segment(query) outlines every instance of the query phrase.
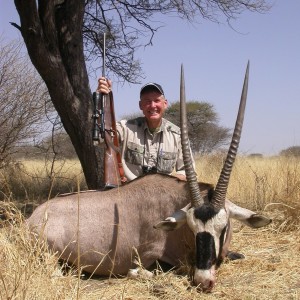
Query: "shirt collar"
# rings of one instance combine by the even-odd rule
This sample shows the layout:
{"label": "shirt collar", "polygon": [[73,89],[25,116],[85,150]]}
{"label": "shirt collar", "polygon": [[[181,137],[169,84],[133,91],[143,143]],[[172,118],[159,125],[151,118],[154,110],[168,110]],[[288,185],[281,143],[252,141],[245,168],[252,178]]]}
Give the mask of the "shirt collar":
{"label": "shirt collar", "polygon": [[[162,118],[162,122],[160,127],[153,132],[156,133],[164,131],[166,129],[166,125],[167,121],[166,119]],[[151,133],[148,127],[146,120],[146,118],[144,118],[144,130],[146,130],[146,129]]]}

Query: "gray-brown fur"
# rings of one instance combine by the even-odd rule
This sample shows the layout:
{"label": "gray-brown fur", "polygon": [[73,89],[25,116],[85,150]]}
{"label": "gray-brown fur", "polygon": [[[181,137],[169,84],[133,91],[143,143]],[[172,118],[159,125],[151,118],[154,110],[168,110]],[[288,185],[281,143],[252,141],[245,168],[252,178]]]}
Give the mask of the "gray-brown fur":
{"label": "gray-brown fur", "polygon": [[[139,178],[122,187],[107,191],[94,191],[60,197],[50,200],[38,207],[28,220],[28,225],[38,233],[42,233],[51,247],[60,254],[62,258],[76,264],[78,258],[77,243],[77,236],[79,231],[80,251],[80,264],[85,267],[86,271],[93,272],[96,265],[107,255],[95,273],[101,275],[109,275],[111,271],[115,274],[127,274],[128,270],[134,266],[134,258],[135,254],[133,247],[137,249],[143,264],[146,268],[159,258],[175,266],[185,254],[184,244],[180,241],[186,236],[194,242],[192,234],[186,225],[174,232],[167,233],[154,229],[153,225],[171,215],[177,210],[187,205],[190,200],[187,183],[171,176],[156,174]],[[213,185],[201,183],[200,187],[204,196]],[[79,202],[79,224],[78,221],[78,200]]]}

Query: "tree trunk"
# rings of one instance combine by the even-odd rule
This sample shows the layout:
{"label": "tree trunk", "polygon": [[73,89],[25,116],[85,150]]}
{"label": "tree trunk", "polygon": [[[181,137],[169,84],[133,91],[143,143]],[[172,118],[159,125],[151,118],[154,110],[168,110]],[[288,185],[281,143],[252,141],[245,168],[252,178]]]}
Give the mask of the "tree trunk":
{"label": "tree trunk", "polygon": [[15,0],[15,4],[20,17],[20,29],[30,57],[33,64],[47,85],[51,99],[62,121],[64,128],[70,137],[80,161],[83,169],[87,184],[90,189],[96,189],[103,187],[103,150],[93,145],[92,138],[92,95],[89,85],[88,76],[84,58],[82,29],[84,10],[84,0],[70,1],[39,0],[37,5],[37,0]]}

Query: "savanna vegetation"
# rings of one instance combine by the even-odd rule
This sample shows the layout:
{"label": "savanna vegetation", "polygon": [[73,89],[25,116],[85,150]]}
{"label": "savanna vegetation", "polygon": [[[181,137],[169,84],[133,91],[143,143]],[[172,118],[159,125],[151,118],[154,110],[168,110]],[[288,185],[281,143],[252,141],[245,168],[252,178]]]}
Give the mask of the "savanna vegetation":
{"label": "savanna vegetation", "polygon": [[[112,277],[104,279],[92,278],[76,269],[67,269],[65,265],[58,265],[56,256],[40,241],[30,242],[29,236],[22,226],[24,219],[24,204],[29,204],[28,209],[32,209],[33,203],[39,203],[47,199],[51,190],[51,195],[61,192],[75,191],[86,188],[84,178],[79,161],[71,160],[48,165],[39,161],[21,161],[17,164],[5,167],[0,172],[0,188],[2,192],[0,231],[0,299],[175,299],[299,299],[300,287],[300,278],[298,274],[300,242],[300,218],[298,212],[300,208],[300,159],[295,157],[274,157],[264,158],[259,156],[245,157],[239,156],[237,160],[231,178],[228,196],[234,202],[269,216],[274,220],[268,227],[257,230],[250,229],[234,221],[234,234],[231,249],[242,253],[246,256],[244,260],[225,262],[218,272],[217,285],[211,294],[201,294],[191,285],[187,274],[188,266],[184,264],[179,272],[171,271],[163,274],[158,265],[157,276],[152,279],[147,278],[136,280]],[[197,156],[196,164],[199,180],[215,183],[217,179],[224,159],[222,155]]]}
{"label": "savanna vegetation", "polygon": [[[31,60],[41,77],[28,66],[28,60],[22,53],[20,43],[5,44],[1,41],[0,65],[1,92],[0,109],[1,120],[0,150],[0,299],[213,299],[299,299],[300,287],[300,278],[298,274],[300,242],[299,231],[300,170],[299,149],[291,147],[279,157],[265,158],[258,154],[247,157],[237,157],[227,196],[238,204],[270,216],[274,222],[267,227],[257,230],[248,229],[235,221],[232,250],[244,253],[247,259],[223,263],[218,273],[218,283],[211,294],[201,294],[191,284],[188,275],[188,267],[184,262],[179,270],[163,273],[158,265],[155,279],[131,280],[114,276],[110,278],[96,278],[65,265],[58,264],[58,259],[41,240],[33,239],[24,228],[24,220],[36,205],[60,193],[72,192],[101,186],[101,174],[97,171],[103,162],[98,148],[93,146],[91,137],[92,119],[91,91],[88,82],[89,73],[99,71],[90,69],[103,50],[102,32],[109,32],[107,69],[122,81],[137,83],[143,75],[140,63],[135,57],[135,52],[139,47],[151,44],[154,35],[160,25],[156,26],[155,18],[157,14],[174,15],[191,22],[197,21],[198,17],[217,22],[221,14],[229,23],[244,11],[263,13],[269,9],[264,0],[238,1],[197,1],[140,1],[134,5],[127,1],[25,1],[14,0],[20,18],[19,23],[12,23],[21,33]],[[225,157],[211,154],[197,157],[197,172],[200,180],[215,183]],[[73,145],[64,135],[54,135],[54,129],[62,126],[52,106],[54,106]],[[39,135],[45,137],[45,124],[50,121],[52,134],[42,140],[38,140]],[[205,153],[199,145],[195,144],[194,151]],[[226,141],[228,132],[225,127],[221,136]],[[209,141],[208,149],[215,145]],[[206,126],[208,130],[217,128]]]}
{"label": "savanna vegetation", "polygon": [[109,72],[117,77],[121,82],[138,83],[143,77],[141,62],[136,56],[136,51],[144,46],[152,45],[153,37],[163,24],[157,20],[162,16],[173,16],[191,23],[207,20],[215,22],[230,22],[241,16],[243,12],[262,13],[266,12],[271,8],[267,0],[236,0],[172,1],[55,1],[29,0],[25,2],[20,0],[13,0],[20,19],[12,24],[21,34],[31,61],[46,85],[52,102],[73,145],[81,163],[87,184],[91,189],[103,187],[103,172],[99,172],[103,164],[103,149],[93,146],[92,131],[93,123],[91,117],[93,112],[92,101],[92,94],[89,83],[89,76],[96,73],[100,74],[97,61],[104,51],[103,38],[103,32],[108,33],[106,58],[106,67]]}

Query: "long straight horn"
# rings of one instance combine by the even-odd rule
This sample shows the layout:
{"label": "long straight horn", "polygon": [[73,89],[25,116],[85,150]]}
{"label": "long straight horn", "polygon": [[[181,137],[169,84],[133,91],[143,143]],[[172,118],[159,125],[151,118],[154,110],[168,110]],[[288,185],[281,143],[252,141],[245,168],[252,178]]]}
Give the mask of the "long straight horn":
{"label": "long straight horn", "polygon": [[183,65],[181,65],[181,69],[180,92],[180,115],[181,135],[181,139],[183,158],[185,169],[187,181],[189,185],[190,190],[192,199],[191,203],[192,207],[196,207],[201,206],[204,202],[200,192],[195,171],[194,170],[191,155],[189,144],[188,134],[187,121],[186,104],[185,87],[184,74]]}
{"label": "long straight horn", "polygon": [[215,189],[214,194],[212,199],[212,203],[215,208],[220,208],[224,207],[226,195],[227,190],[232,169],[236,156],[240,140],[243,123],[247,97],[248,84],[249,72],[249,62],[248,60],[244,81],[240,104],[235,126],[232,139],[225,162]]}

